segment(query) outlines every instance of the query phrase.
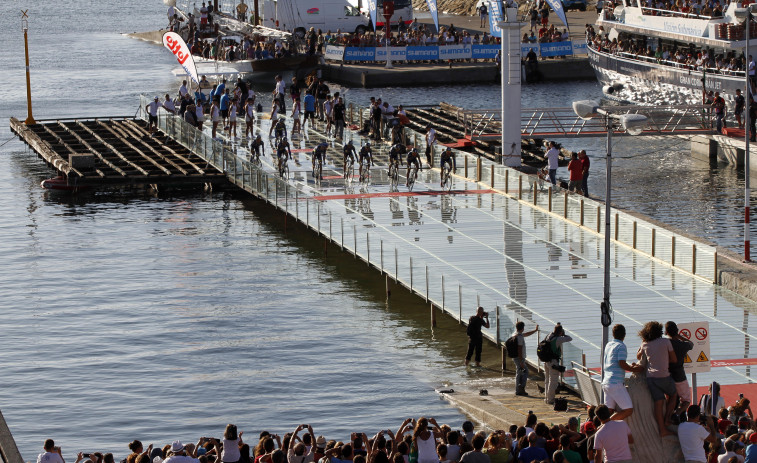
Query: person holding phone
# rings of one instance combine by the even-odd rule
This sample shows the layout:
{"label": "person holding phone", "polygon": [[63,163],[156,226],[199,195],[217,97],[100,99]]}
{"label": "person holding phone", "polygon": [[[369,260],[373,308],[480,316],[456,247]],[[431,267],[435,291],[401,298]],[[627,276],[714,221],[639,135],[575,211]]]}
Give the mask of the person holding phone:
{"label": "person holding phone", "polygon": [[687,421],[679,425],[678,431],[678,435],[682,452],[686,462],[700,462],[705,463],[707,460],[704,448],[704,441],[712,443],[718,440],[713,417],[709,416],[704,417],[704,425],[700,424],[701,408],[697,405],[690,405],[686,411]]}
{"label": "person holding phone", "polygon": [[56,447],[53,439],[46,439],[43,444],[44,452],[38,455],[37,463],[66,463],[62,456],[61,447]]}

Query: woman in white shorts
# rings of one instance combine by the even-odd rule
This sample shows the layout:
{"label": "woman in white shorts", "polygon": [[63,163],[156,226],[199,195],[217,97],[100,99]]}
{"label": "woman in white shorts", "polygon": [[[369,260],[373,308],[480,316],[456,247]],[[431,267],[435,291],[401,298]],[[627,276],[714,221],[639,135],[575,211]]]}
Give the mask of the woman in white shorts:
{"label": "woman in white shorts", "polygon": [[248,98],[247,102],[244,108],[245,110],[245,138],[252,136],[252,132],[254,119],[254,98]]}
{"label": "woman in white shorts", "polygon": [[196,104],[196,112],[197,126],[198,130],[202,131],[203,127],[204,117],[204,112],[203,107],[201,103]]}
{"label": "woman in white shorts", "polygon": [[219,107],[215,99],[211,105],[210,111],[210,115],[212,123],[212,138],[216,140],[217,132],[217,128],[220,121],[221,120],[220,115]]}
{"label": "woman in white shorts", "polygon": [[229,135],[235,137],[236,139],[237,119],[238,105],[238,101],[235,97],[231,103],[229,107]]}
{"label": "woman in white shorts", "polygon": [[291,116],[293,120],[292,134],[299,133],[301,128],[300,115],[300,110],[301,104],[299,96],[295,96]]}

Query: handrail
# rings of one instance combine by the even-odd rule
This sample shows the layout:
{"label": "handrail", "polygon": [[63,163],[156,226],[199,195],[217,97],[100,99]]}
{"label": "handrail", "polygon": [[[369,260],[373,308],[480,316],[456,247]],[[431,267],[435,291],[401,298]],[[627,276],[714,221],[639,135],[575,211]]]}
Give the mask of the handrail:
{"label": "handrail", "polygon": [[701,72],[703,71],[710,74],[714,74],[726,76],[744,77],[744,70],[728,70],[709,67],[699,68],[695,65],[693,66],[675,61],[667,60],[658,60],[653,57],[649,57],[624,51],[616,51],[614,52],[601,50],[591,44],[591,41],[587,41],[587,46],[596,52],[611,56],[617,56],[630,61],[640,61],[683,69],[687,69],[691,71]]}
{"label": "handrail", "polygon": [[653,16],[663,16],[680,17],[692,19],[714,20],[721,19],[726,19],[722,16],[717,16],[719,17],[700,15],[696,14],[687,12],[686,13],[669,10],[646,7],[640,7],[642,14],[645,14],[645,11],[653,11],[662,12],[662,15],[650,15]]}

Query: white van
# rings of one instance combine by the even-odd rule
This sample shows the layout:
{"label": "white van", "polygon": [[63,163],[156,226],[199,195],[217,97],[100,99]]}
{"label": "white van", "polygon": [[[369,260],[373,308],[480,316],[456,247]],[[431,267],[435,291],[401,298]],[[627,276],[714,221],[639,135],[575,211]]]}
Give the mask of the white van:
{"label": "white van", "polygon": [[311,26],[316,30],[321,29],[324,33],[329,30],[333,32],[339,30],[343,32],[364,32],[371,29],[369,18],[363,14],[347,0],[265,0],[263,4],[263,25],[269,27],[282,30],[290,31],[302,37]]}

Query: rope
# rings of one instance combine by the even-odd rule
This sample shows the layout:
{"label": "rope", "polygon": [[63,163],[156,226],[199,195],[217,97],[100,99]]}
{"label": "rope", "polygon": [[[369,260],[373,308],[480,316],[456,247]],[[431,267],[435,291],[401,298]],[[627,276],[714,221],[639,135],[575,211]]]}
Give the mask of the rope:
{"label": "rope", "polygon": [[13,140],[17,137],[14,136],[10,138],[1,144],[0,143],[0,147],[4,146],[6,144],[12,140]]}

